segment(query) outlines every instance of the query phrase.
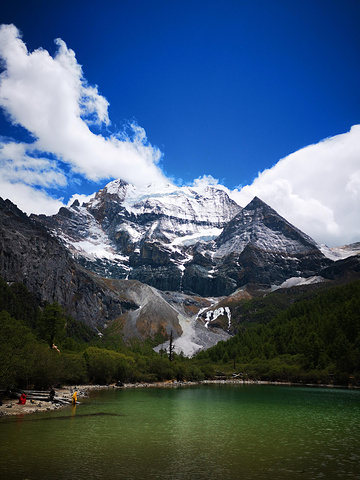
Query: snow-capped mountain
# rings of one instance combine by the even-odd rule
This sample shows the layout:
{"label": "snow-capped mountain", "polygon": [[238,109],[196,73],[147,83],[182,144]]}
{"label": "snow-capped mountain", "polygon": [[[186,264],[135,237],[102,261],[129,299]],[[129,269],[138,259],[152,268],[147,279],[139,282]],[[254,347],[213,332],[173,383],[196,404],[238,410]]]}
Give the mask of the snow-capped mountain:
{"label": "snow-capped mountain", "polygon": [[279,285],[286,280],[293,277],[310,277],[317,274],[320,270],[332,262],[325,257],[314,240],[289,223],[274,210],[256,196],[252,201],[227,224],[219,237],[215,241],[216,247],[213,257],[220,262],[221,268],[225,265],[238,286],[248,284]]}
{"label": "snow-capped mountain", "polygon": [[174,292],[166,294],[135,280],[105,279],[83,268],[71,256],[68,250],[37,221],[19,210],[11,201],[0,199],[0,277],[10,284],[14,282],[23,283],[35,296],[41,305],[57,302],[63,307],[65,312],[76,320],[86,324],[99,334],[108,326],[113,325],[125,341],[135,338],[142,340],[158,337],[167,339],[172,331],[176,343],[180,342],[176,350],[189,356],[200,349],[210,347],[218,342],[229,338],[229,333],[220,328],[207,328],[202,321],[198,321],[198,313],[213,304],[210,300]]}
{"label": "snow-capped mountain", "polygon": [[323,254],[327,257],[335,261],[345,259],[360,254],[360,241],[352,244],[338,247],[333,247],[331,248],[326,245],[321,245],[320,248]]}
{"label": "snow-capped mountain", "polygon": [[[227,197],[226,193],[208,186],[201,194],[194,188],[185,187],[177,188],[170,185],[163,186],[160,192],[150,185],[141,189],[117,179],[110,183],[97,193],[89,202],[81,206],[76,202],[68,209],[62,208],[58,215],[67,216],[70,220],[64,223],[63,219],[56,223],[63,234],[63,239],[76,250],[86,255],[108,256],[110,259],[118,247],[117,243],[119,238],[125,235],[131,243],[137,245],[142,238],[156,239],[160,231],[163,242],[169,244],[187,244],[194,243],[199,239],[206,239],[217,236],[222,225],[236,214],[239,207]],[[81,219],[83,224],[82,232],[78,232],[71,227],[79,224]],[[81,239],[86,236],[88,245],[82,244]],[[111,235],[113,243],[109,242]],[[57,216],[51,217],[56,221]],[[70,217],[76,220],[71,222]]]}
{"label": "snow-capped mountain", "polygon": [[250,203],[227,224],[225,229],[216,241],[217,248],[215,254],[216,258],[233,253],[242,253],[246,247],[250,244],[254,247],[266,251],[274,251],[288,255],[297,254],[307,254],[314,250],[318,250],[317,244],[310,237],[303,233],[280,216],[270,207],[258,198],[256,196]]}
{"label": "snow-capped mountain", "polygon": [[[206,242],[218,236],[226,223],[242,209],[222,189],[211,186],[203,187],[179,187],[169,184],[139,188],[116,179],[108,184],[87,203],[81,205],[76,201],[68,208],[62,208],[57,215],[50,217],[40,216],[39,219],[44,223],[59,237],[82,264],[102,275],[115,278],[135,278],[160,288],[175,290],[179,290],[185,264],[193,259],[189,247],[199,242]],[[162,284],[160,276],[156,285],[148,277],[153,266],[168,270]],[[169,275],[172,279],[168,285]]]}
{"label": "snow-capped mountain", "polygon": [[77,200],[68,208],[63,208],[53,217],[37,217],[59,237],[72,253],[84,266],[105,277],[112,278],[135,279],[164,291],[180,291],[207,296],[229,295],[239,287],[251,283],[269,286],[282,283],[290,277],[310,277],[331,263],[323,254],[313,240],[286,221],[257,197],[244,209],[231,200],[225,191],[215,186],[197,187],[178,187],[170,184],[162,185],[150,185],[141,189],[117,179],[108,184],[87,203],[80,205]]}
{"label": "snow-capped mountain", "polygon": [[337,249],[321,248],[308,236],[289,223],[256,196],[244,209],[232,201],[225,191],[213,186],[202,188],[178,187],[167,185],[138,188],[118,180],[110,183],[88,202],[81,205],[76,201],[68,208],[62,208],[55,216],[27,216],[8,200],[0,202],[0,260],[0,276],[6,280],[23,282],[41,301],[59,302],[68,314],[97,330],[114,323],[118,325],[124,339],[166,337],[173,331],[175,351],[190,355],[202,348],[207,348],[234,333],[233,312],[239,302],[276,289],[301,288],[320,281],[339,281],[360,277],[359,243]]}

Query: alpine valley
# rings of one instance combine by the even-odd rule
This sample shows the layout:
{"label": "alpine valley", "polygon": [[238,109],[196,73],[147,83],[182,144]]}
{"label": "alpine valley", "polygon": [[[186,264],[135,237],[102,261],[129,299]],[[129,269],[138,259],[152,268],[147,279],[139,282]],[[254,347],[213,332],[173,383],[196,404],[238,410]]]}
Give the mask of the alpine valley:
{"label": "alpine valley", "polygon": [[100,333],[110,326],[116,326],[124,339],[160,339],[156,350],[166,347],[166,340],[173,333],[175,350],[190,356],[232,336],[238,330],[232,319],[233,311],[243,300],[262,296],[279,289],[315,288],[319,285],[331,284],[345,278],[358,278],[360,273],[360,243],[333,249],[318,244],[283,218],[257,196],[245,207],[238,206],[220,186],[178,187],[171,184],[137,187],[116,179],[94,195],[88,203],[75,202],[68,208],[63,207],[53,216],[36,215],[27,216],[8,200],[0,200],[0,276],[7,282],[21,282],[43,303],[58,302],[69,315]]}

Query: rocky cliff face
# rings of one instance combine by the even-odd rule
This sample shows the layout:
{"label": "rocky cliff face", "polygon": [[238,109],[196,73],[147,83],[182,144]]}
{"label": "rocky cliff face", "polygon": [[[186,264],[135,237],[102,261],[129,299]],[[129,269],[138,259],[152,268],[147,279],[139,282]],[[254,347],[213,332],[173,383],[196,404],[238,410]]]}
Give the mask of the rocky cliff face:
{"label": "rocky cliff face", "polygon": [[57,302],[65,308],[66,312],[75,318],[93,327],[101,327],[110,319],[120,315],[124,309],[121,300],[117,296],[94,281],[94,275],[75,263],[67,250],[61,245],[57,239],[52,237],[43,226],[34,220],[29,218],[10,202],[0,199],[0,275],[8,282],[23,282],[30,291],[36,294],[40,301],[52,303]]}
{"label": "rocky cliff face", "polygon": [[[42,302],[59,302],[70,316],[98,330],[114,323],[120,325],[123,337],[143,339],[161,334],[165,337],[174,332],[176,351],[190,355],[229,337],[233,330],[231,318],[233,305],[254,295],[280,287],[309,284],[327,279],[357,278],[359,274],[359,256],[336,262],[324,256],[314,241],[280,216],[270,207],[256,197],[244,208],[237,206],[224,192],[213,187],[200,190],[165,186],[160,193],[153,188],[138,189],[121,181],[111,182],[88,203],[81,205],[77,202],[52,217],[34,216],[28,217],[9,201],[0,200],[0,276],[6,280],[23,282]],[[358,245],[353,245],[340,252],[330,252],[342,258],[358,252]]]}
{"label": "rocky cliff face", "polygon": [[280,284],[290,277],[310,277],[332,262],[323,255],[313,240],[290,224],[257,197],[244,210],[230,199],[224,191],[212,186],[204,188],[176,187],[172,185],[146,187],[139,189],[120,180],[116,180],[97,193],[91,202],[81,205],[77,201],[69,208],[62,208],[57,215],[50,217],[42,216],[38,219],[61,239],[80,263],[93,271],[109,278],[135,279],[162,290],[178,291],[205,296],[216,296],[229,295],[241,286],[252,283],[268,286]]}
{"label": "rocky cliff face", "polygon": [[329,265],[333,262],[325,257],[315,242],[308,236],[289,223],[274,210],[256,196],[248,205],[227,224],[222,233],[217,239],[213,258],[218,261],[222,270],[235,281],[237,286],[249,284],[255,284],[267,286],[279,285],[289,278],[294,277],[309,277],[317,274],[323,268]]}
{"label": "rocky cliff face", "polygon": [[102,278],[78,265],[58,239],[50,235],[42,224],[28,217],[9,201],[0,199],[0,275],[6,282],[21,282],[43,302],[57,302],[62,305],[67,313],[77,320],[85,323],[94,329],[100,329],[116,320],[121,323],[125,339],[135,337],[143,339],[159,334],[168,335],[172,329],[176,337],[182,334],[179,318],[179,313],[163,299],[155,289],[136,281],[115,281]]}
{"label": "rocky cliff face", "polygon": [[173,291],[186,290],[196,292],[192,285],[182,285],[185,269],[193,256],[192,247],[198,242],[207,242],[220,234],[225,224],[242,209],[222,190],[211,186],[204,188],[176,187],[172,185],[150,186],[139,189],[120,180],[116,180],[97,193],[94,198],[81,206],[77,201],[69,208],[62,208],[57,215],[50,217],[40,216],[39,220],[56,234],[65,244],[82,265],[108,278],[136,279],[160,289]]}

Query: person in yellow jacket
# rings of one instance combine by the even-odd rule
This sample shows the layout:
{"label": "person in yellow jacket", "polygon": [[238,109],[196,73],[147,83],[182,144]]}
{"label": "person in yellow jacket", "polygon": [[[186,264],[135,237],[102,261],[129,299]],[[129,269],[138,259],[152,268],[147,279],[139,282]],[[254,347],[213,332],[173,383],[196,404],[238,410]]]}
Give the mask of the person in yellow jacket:
{"label": "person in yellow jacket", "polygon": [[77,391],[75,391],[72,396],[72,403],[75,405],[77,401]]}

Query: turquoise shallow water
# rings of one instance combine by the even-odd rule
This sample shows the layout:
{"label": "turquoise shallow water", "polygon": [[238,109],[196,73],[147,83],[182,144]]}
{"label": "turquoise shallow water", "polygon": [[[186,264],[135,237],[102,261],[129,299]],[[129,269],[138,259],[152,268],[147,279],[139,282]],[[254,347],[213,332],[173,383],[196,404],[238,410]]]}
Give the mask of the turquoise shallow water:
{"label": "turquoise shallow water", "polygon": [[263,385],[202,385],[190,387],[104,390],[95,392],[79,406],[58,411],[15,418],[0,418],[0,479],[99,479],[103,478],[128,479],[344,479],[360,479],[360,391]]}

